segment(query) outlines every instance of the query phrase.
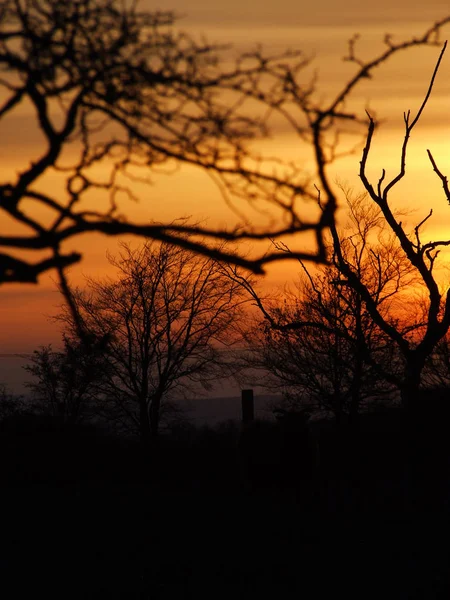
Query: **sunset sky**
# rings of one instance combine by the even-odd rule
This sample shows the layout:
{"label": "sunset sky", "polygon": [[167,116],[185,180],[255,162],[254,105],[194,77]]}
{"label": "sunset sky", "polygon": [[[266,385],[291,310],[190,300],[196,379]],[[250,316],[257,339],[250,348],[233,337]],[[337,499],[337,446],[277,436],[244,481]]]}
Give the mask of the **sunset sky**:
{"label": "sunset sky", "polygon": [[[232,43],[236,51],[253,48],[259,43],[270,52],[281,52],[284,48],[301,49],[315,57],[314,65],[318,70],[318,88],[325,98],[338,90],[354,71],[354,66],[341,60],[347,49],[347,39],[359,32],[362,57],[369,58],[380,50],[384,34],[391,33],[398,39],[420,34],[435,21],[444,17],[449,11],[448,0],[431,0],[424,2],[381,0],[369,3],[358,0],[319,0],[309,3],[293,0],[260,0],[253,2],[242,0],[177,0],[155,3],[149,0],[142,0],[141,6],[150,9],[173,9],[180,17],[179,26],[194,35],[205,35],[210,42]],[[409,174],[394,196],[400,207],[411,209],[419,222],[433,207],[434,215],[426,234],[443,239],[450,237],[450,210],[441,191],[441,184],[428,163],[426,148],[430,149],[442,170],[450,176],[450,49],[444,59],[432,96],[421,121],[412,136],[408,162]],[[384,122],[375,139],[369,163],[369,173],[375,180],[384,166],[391,175],[397,170],[403,131],[403,110],[418,110],[440,50],[435,47],[412,50],[397,57],[377,72],[377,76],[360,87],[357,99],[362,110],[366,104]],[[50,274],[42,277],[39,285],[4,285],[0,291],[0,354],[25,353],[50,342],[57,345],[59,338],[57,326],[48,320],[60,301]],[[129,209],[136,218],[171,219],[187,215],[195,219],[208,219],[211,224],[225,223],[235,217],[224,206],[214,185],[202,174],[186,169],[179,174],[156,181],[150,190],[151,208],[144,202]],[[0,129],[1,177],[15,173],[22,161],[32,154],[38,141],[30,132],[30,115],[24,114],[21,121]],[[101,275],[107,266],[106,249],[114,253],[117,246],[114,240],[92,234],[71,242],[70,248],[82,249],[85,256],[82,264],[71,271],[71,280],[80,283],[83,275]],[[290,133],[282,131],[271,140],[270,152],[286,159],[301,157],[298,140]],[[358,191],[359,154],[335,164],[335,176]],[[268,286],[279,285],[295,277],[296,266],[272,266],[265,281]],[[0,361],[0,381],[9,381],[10,362],[4,359]],[[442,34],[442,39],[450,38],[450,27]]]}

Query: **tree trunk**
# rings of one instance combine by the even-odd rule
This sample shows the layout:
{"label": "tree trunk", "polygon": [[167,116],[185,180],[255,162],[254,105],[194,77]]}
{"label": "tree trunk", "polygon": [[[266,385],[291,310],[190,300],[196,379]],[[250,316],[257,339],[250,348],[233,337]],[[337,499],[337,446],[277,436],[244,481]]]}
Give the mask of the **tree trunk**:
{"label": "tree trunk", "polygon": [[421,376],[425,361],[423,357],[412,354],[408,359],[405,367],[404,380],[401,392],[401,398],[405,413],[405,440],[406,448],[405,483],[408,502],[411,506],[417,508],[422,505],[423,488],[423,476],[424,438],[422,412],[420,404],[420,388]]}
{"label": "tree trunk", "polygon": [[149,416],[146,399],[140,399],[140,420],[139,424],[140,426],[140,438],[141,444],[143,448],[148,449],[151,441],[152,435]]}
{"label": "tree trunk", "polygon": [[351,393],[351,397],[349,415],[349,420],[351,424],[357,423],[359,414],[361,397],[361,389],[363,369],[363,362],[358,356],[356,360],[354,377],[352,382]]}
{"label": "tree trunk", "polygon": [[419,390],[421,381],[421,377],[424,365],[424,361],[422,357],[417,357],[414,355],[408,357],[404,373],[404,380],[401,391],[401,398],[403,407],[409,412],[416,412],[419,399]]}
{"label": "tree trunk", "polygon": [[160,396],[156,396],[152,398],[150,409],[150,423],[151,435],[153,439],[158,435],[159,427],[160,416],[161,398]]}

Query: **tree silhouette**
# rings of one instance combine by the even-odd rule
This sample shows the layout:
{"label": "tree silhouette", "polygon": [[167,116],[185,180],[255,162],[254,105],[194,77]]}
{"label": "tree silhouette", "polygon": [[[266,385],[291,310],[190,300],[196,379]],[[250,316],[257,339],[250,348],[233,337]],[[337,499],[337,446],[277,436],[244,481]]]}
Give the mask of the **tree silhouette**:
{"label": "tree silhouette", "polygon": [[[333,253],[333,263],[339,274],[337,283],[353,291],[376,328],[394,344],[403,363],[402,374],[392,379],[400,387],[402,403],[405,408],[406,423],[404,444],[407,450],[406,477],[408,493],[420,503],[424,486],[424,474],[431,463],[424,458],[429,456],[426,449],[432,433],[424,429],[425,416],[432,408],[426,406],[427,397],[419,393],[425,366],[450,328],[450,289],[442,294],[436,275],[436,261],[441,249],[450,245],[450,238],[423,242],[423,227],[432,215],[432,210],[419,222],[409,230],[402,217],[395,213],[391,200],[391,192],[406,174],[408,144],[412,132],[421,117],[431,94],[441,61],[446,48],[446,42],[440,53],[423,101],[413,118],[408,110],[404,115],[405,133],[400,152],[400,163],[398,173],[387,182],[385,169],[375,185],[371,183],[367,174],[367,165],[375,129],[375,121],[370,115],[367,138],[360,164],[360,178],[369,197],[379,209],[381,217],[399,247],[402,260],[417,283],[427,294],[425,315],[421,322],[404,323],[396,317],[396,310],[385,312],[383,303],[379,302],[378,281],[366,276],[365,270],[361,270],[358,262],[354,263],[354,255],[347,252],[348,244],[344,244],[336,223],[330,225]],[[294,320],[288,323],[277,322],[267,310],[258,295],[253,293],[253,298],[266,317],[270,325],[278,329],[302,329],[309,325],[302,314],[299,321]],[[320,175],[320,183],[317,187],[319,204],[323,193],[328,204],[332,197],[337,201],[337,187],[333,186],[325,170]],[[445,200],[450,201],[450,197],[447,179],[436,164],[431,152],[427,150],[432,167],[442,182]],[[373,263],[381,276],[384,272],[379,257],[375,255]],[[365,344],[361,343],[360,350],[364,351]],[[350,248],[354,244],[350,237]],[[394,269],[394,283],[396,278]],[[251,286],[247,286],[251,293]]]}
{"label": "tree silhouette", "polygon": [[[293,169],[286,181],[255,164],[257,157],[250,154],[248,142],[267,136],[267,124],[264,118],[241,107],[247,96],[257,99],[262,77],[273,91],[259,101],[267,110],[284,77],[299,71],[309,61],[297,54],[286,53],[276,58],[263,57],[260,53],[240,56],[233,67],[226,68],[220,60],[220,48],[206,43],[198,43],[188,35],[173,29],[175,18],[171,12],[141,12],[132,3],[124,4],[115,0],[78,0],[64,4],[57,0],[5,0],[1,6],[0,62],[3,75],[1,83],[5,100],[0,109],[0,119],[13,119],[22,104],[32,107],[35,114],[35,126],[42,140],[41,153],[31,164],[1,187],[2,210],[27,233],[0,236],[1,246],[11,249],[49,250],[51,255],[37,263],[28,262],[12,254],[2,254],[1,281],[34,282],[39,274],[53,267],[64,267],[81,260],[79,253],[64,254],[61,250],[62,243],[84,232],[98,231],[108,235],[132,233],[174,243],[210,255],[218,254],[217,248],[186,237],[184,232],[199,229],[182,224],[130,223],[118,212],[118,196],[136,197],[132,189],[135,182],[148,183],[151,172],[183,164],[196,165],[216,178],[223,193],[254,201],[265,201],[288,209],[297,193],[303,193]],[[65,193],[57,194],[39,184],[42,176],[61,173],[65,180]],[[232,231],[201,231],[211,239],[267,236],[240,229]],[[230,255],[256,270],[261,270],[260,260],[252,262]],[[294,229],[322,229],[322,224],[304,223]],[[109,207],[103,212],[99,207],[105,193],[109,199]],[[43,219],[40,212],[44,207],[51,220]],[[103,167],[109,171],[106,178],[98,175]],[[292,229],[292,223],[279,229]]]}
{"label": "tree silhouette", "polygon": [[[417,402],[422,373],[427,360],[440,340],[445,336],[450,326],[450,289],[443,298],[434,270],[437,258],[441,249],[450,245],[449,239],[431,241],[423,243],[421,237],[421,229],[432,215],[432,210],[410,231],[396,215],[390,202],[390,193],[406,174],[406,162],[408,143],[412,132],[419,120],[431,94],[434,82],[447,44],[445,43],[441,51],[426,94],[417,114],[413,118],[409,110],[404,115],[405,132],[400,154],[400,163],[398,173],[389,181],[385,181],[386,173],[384,168],[378,182],[374,185],[370,182],[366,171],[375,129],[375,121],[370,115],[367,138],[360,165],[360,178],[370,198],[380,210],[387,225],[397,239],[407,260],[416,273],[421,285],[426,289],[428,296],[426,320],[420,334],[413,337],[402,331],[380,311],[375,298],[368,285],[350,263],[342,251],[341,240],[335,225],[330,226],[336,265],[349,287],[353,288],[361,297],[373,321],[396,345],[404,360],[404,371],[401,386],[404,405],[413,409]],[[444,196],[450,203],[450,194],[446,177],[439,170],[430,151],[427,151],[432,167],[443,183]]]}
{"label": "tree silhouette", "polygon": [[[403,373],[398,383],[404,405],[414,410],[419,396],[418,392],[424,367],[439,341],[446,335],[450,326],[450,290],[446,293],[444,299],[435,275],[436,260],[442,248],[450,245],[450,239],[434,240],[424,243],[422,237],[423,227],[432,215],[432,210],[409,231],[401,215],[397,214],[390,201],[390,193],[406,174],[406,158],[409,139],[423,112],[429,99],[446,47],[446,42],[441,50],[424,99],[415,117],[408,112],[404,114],[405,133],[400,153],[400,164],[398,173],[389,181],[385,183],[386,173],[384,169],[376,185],[371,185],[366,172],[367,164],[375,130],[375,120],[369,115],[368,133],[360,164],[360,178],[369,198],[379,210],[381,218],[401,250],[401,264],[407,264],[416,281],[428,295],[426,315],[412,337],[410,327],[399,325],[391,310],[386,314],[380,307],[378,285],[366,277],[353,253],[348,254],[345,247],[354,245],[351,238],[344,243],[336,222],[330,224],[333,263],[339,273],[339,284],[354,290],[374,324],[381,331],[396,345],[404,364]],[[317,187],[318,201],[320,205],[324,194],[327,207],[331,203],[337,203],[339,186],[333,185],[326,170],[319,170],[320,183]],[[306,326],[304,321],[276,324],[258,299],[258,295],[248,289],[272,325],[293,328]],[[440,171],[431,153],[427,150],[432,167],[442,182],[445,200],[450,201],[450,195],[446,176]],[[376,274],[382,276],[383,264],[379,257],[374,256],[372,262]],[[318,137],[315,143],[319,155],[324,143]],[[394,281],[398,280],[395,271],[397,260],[389,268],[394,267]],[[413,330],[418,323],[413,323]],[[320,156],[317,162],[321,163]]]}
{"label": "tree silhouette", "polygon": [[[221,48],[196,40],[175,28],[174,13],[139,11],[134,3],[122,3],[117,0],[75,0],[67,4],[56,0],[4,0],[0,7],[0,62],[3,103],[0,108],[1,125],[11,123],[24,106],[33,110],[34,128],[42,141],[38,156],[30,156],[31,163],[0,186],[0,207],[9,229],[0,234],[0,282],[35,282],[40,274],[55,267],[63,279],[64,268],[81,260],[81,252],[64,250],[65,243],[87,232],[100,232],[106,235],[133,234],[171,243],[214,258],[221,258],[260,273],[269,262],[290,258],[275,251],[250,257],[218,247],[217,241],[276,239],[283,234],[315,233],[316,249],[296,253],[295,257],[320,262],[327,260],[323,235],[334,222],[337,200],[326,171],[338,154],[339,133],[349,121],[361,125],[361,120],[344,108],[355,87],[395,53],[415,46],[437,44],[439,32],[449,19],[442,19],[421,36],[397,44],[387,37],[385,50],[371,61],[360,61],[351,42],[348,59],[356,64],[356,73],[327,106],[316,98],[314,82],[304,82],[304,70],[311,62],[303,54],[289,52],[271,58],[258,51],[239,55],[231,67],[222,60]],[[258,229],[245,221],[235,228],[215,229],[179,223],[132,222],[119,212],[119,199],[124,196],[135,197],[134,182],[148,183],[153,172],[183,164],[195,165],[213,177],[228,202],[237,209],[244,201],[260,210],[273,207],[275,216],[268,225]],[[271,134],[273,114],[280,116],[314,154],[316,174],[308,178],[302,166],[260,157],[253,143]],[[313,184],[319,181],[322,190],[321,209],[312,216],[310,200],[316,196]],[[48,182],[55,175],[65,181],[65,189],[57,193]],[[24,250],[40,258],[34,262]]]}
{"label": "tree silhouette", "polygon": [[[115,419],[138,432],[145,446],[158,432],[161,414],[165,401],[194,393],[198,394],[202,387],[207,388],[219,377],[223,376],[228,364],[227,354],[222,351],[235,340],[241,305],[244,301],[242,288],[226,276],[220,264],[213,259],[194,255],[186,250],[169,244],[146,243],[141,249],[133,249],[124,244],[118,258],[110,257],[110,261],[116,268],[116,279],[89,280],[86,290],[76,289],[72,295],[85,333],[94,343],[84,346],[87,353],[94,345],[103,344],[101,363],[101,379],[97,387],[99,404],[107,418]],[[70,310],[66,308],[61,318],[67,324],[67,335],[76,339],[78,328]]]}
{"label": "tree silhouette", "polygon": [[19,395],[11,393],[5,384],[0,383],[0,422],[8,418],[22,413],[25,409],[25,405],[23,397]]}
{"label": "tree silhouette", "polygon": [[65,337],[63,350],[56,351],[49,345],[34,351],[30,362],[23,368],[34,377],[26,385],[31,392],[34,408],[43,413],[57,419],[61,424],[77,424],[92,417],[95,412],[96,397],[105,367],[103,356],[103,349],[100,344],[90,344],[88,349],[85,344],[72,341]]}
{"label": "tree silhouette", "polygon": [[[266,370],[265,384],[274,389],[283,389],[288,404],[302,404],[332,411],[339,421],[342,416],[356,417],[362,404],[377,402],[401,388],[402,380],[401,358],[387,335],[373,320],[358,291],[346,284],[332,250],[332,262],[313,273],[301,262],[302,272],[295,289],[287,289],[273,301],[263,300],[255,286],[231,267],[228,271],[233,280],[240,282],[262,314],[264,321],[258,320],[245,334],[248,348],[244,356],[244,365]],[[414,270],[405,256],[395,235],[389,232],[380,210],[365,194],[355,198],[347,192],[347,221],[339,228],[340,252],[370,292],[372,298],[382,316],[405,335],[413,336],[421,326],[421,320],[409,310],[406,318],[398,313],[417,281]],[[287,246],[277,245],[280,251],[289,252]]]}
{"label": "tree silhouette", "polygon": [[448,332],[436,345],[433,351],[427,359],[424,369],[422,380],[425,382],[425,388],[431,388],[450,389],[450,336]]}

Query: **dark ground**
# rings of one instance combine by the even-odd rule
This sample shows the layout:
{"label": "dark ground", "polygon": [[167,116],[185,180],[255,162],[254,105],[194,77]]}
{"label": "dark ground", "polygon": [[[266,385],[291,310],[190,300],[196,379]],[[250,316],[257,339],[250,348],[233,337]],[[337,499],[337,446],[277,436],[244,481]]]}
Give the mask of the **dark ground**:
{"label": "dark ground", "polygon": [[37,434],[29,431],[2,436],[2,523],[0,543],[1,598],[124,599],[166,599],[198,598],[229,599],[271,597],[283,599],[346,597],[406,600],[450,598],[449,574],[450,556],[450,513],[445,503],[426,507],[412,507],[402,500],[381,502],[391,489],[386,484],[372,503],[351,492],[352,482],[338,485],[323,474],[320,484],[309,495],[305,481],[291,489],[244,482],[230,445],[210,434],[194,445],[178,442],[160,446],[156,460],[143,467],[139,462],[138,447],[114,442],[92,432],[71,436],[46,432]]}

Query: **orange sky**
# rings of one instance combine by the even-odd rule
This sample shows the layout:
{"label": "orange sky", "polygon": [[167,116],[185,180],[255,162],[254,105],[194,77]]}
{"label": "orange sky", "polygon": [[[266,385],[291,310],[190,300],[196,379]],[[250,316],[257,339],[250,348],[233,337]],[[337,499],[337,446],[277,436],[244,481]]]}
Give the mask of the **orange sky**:
{"label": "orange sky", "polygon": [[[318,0],[308,3],[291,0],[261,0],[257,2],[196,0],[174,0],[166,5],[183,16],[179,25],[193,34],[205,34],[210,41],[234,43],[237,49],[250,48],[259,42],[269,50],[300,48],[315,54],[319,75],[318,86],[325,96],[338,89],[352,71],[352,66],[340,60],[346,50],[346,42],[356,31],[361,34],[361,51],[368,58],[377,51],[386,32],[397,34],[399,38],[421,33],[432,22],[445,16],[449,11],[448,0],[431,0],[426,3],[385,0],[369,3],[353,0]],[[441,185],[427,162],[426,149],[431,149],[438,164],[450,177],[450,55],[448,51],[439,74],[431,100],[411,141],[408,165],[410,174],[394,195],[399,206],[415,210],[419,220],[433,207],[435,215],[427,230],[430,235],[448,238],[450,230],[450,210],[441,192]],[[376,136],[369,164],[369,174],[376,178],[384,166],[390,175],[396,171],[403,130],[403,111],[420,105],[438,54],[436,47],[408,52],[396,58],[360,89],[358,98],[361,109],[367,103],[385,123]],[[4,286],[0,291],[0,353],[27,352],[40,345],[58,341],[57,327],[47,319],[60,301],[50,274],[42,277],[39,286]],[[210,224],[229,222],[236,218],[224,205],[215,187],[206,175],[184,168],[179,174],[156,180],[138,206],[130,205],[123,208],[138,218],[171,219],[187,214],[198,220],[208,218]],[[30,117],[25,109],[20,118],[11,123],[0,123],[0,176],[11,179],[23,160],[28,162],[39,145],[39,137],[30,130]],[[69,244],[67,249],[82,249],[85,256],[83,263],[73,269],[71,275],[74,281],[81,281],[82,274],[99,275],[107,268],[106,249],[114,251],[116,244],[113,240],[92,234]],[[286,158],[306,159],[296,138],[284,130],[271,141],[270,153]],[[359,190],[360,186],[358,179],[359,155],[335,164],[335,176]],[[295,277],[296,265],[270,267],[266,285],[280,284]],[[147,0],[140,4],[149,9],[162,6]],[[444,37],[450,37],[449,28]]]}

